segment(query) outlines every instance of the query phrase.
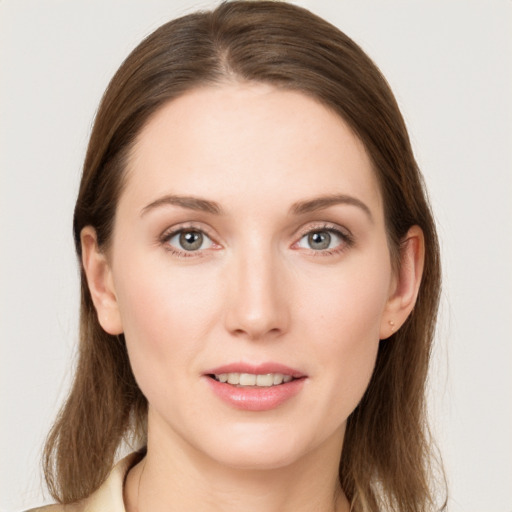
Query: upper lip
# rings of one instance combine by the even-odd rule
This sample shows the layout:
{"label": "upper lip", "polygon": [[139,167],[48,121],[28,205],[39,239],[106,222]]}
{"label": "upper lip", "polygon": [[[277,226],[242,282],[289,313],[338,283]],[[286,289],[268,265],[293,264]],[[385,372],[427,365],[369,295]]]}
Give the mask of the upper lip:
{"label": "upper lip", "polygon": [[227,373],[243,373],[259,375],[278,373],[285,375],[289,375],[295,378],[302,378],[307,376],[302,372],[286,365],[274,362],[267,362],[256,364],[241,362],[235,362],[219,366],[205,372],[205,375],[217,375]]}

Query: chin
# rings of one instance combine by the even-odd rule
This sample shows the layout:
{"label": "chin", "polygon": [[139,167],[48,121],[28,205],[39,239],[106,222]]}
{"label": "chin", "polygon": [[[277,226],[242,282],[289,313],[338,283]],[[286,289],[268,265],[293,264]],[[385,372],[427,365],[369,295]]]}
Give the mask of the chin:
{"label": "chin", "polygon": [[227,468],[249,471],[254,470],[272,470],[287,467],[292,465],[302,458],[302,454],[296,450],[292,450],[272,449],[276,447],[266,447],[266,450],[261,449],[261,445],[246,448],[238,449],[232,447],[228,453],[224,452],[221,454],[212,454],[217,462],[221,465]]}
{"label": "chin", "polygon": [[225,431],[226,435],[221,438],[210,439],[207,450],[211,459],[226,467],[242,470],[271,470],[290,466],[304,458],[315,446],[312,437],[296,431],[292,433],[288,424],[287,428],[272,425],[237,425]]}

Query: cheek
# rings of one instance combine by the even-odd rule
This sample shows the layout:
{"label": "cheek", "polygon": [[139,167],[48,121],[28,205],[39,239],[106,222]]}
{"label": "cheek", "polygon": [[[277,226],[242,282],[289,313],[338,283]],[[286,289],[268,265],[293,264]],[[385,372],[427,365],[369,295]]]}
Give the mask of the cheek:
{"label": "cheek", "polygon": [[196,269],[194,277],[191,272],[174,272],[167,267],[150,262],[134,271],[133,265],[124,264],[118,268],[119,281],[116,285],[117,297],[126,341],[133,370],[137,380],[153,376],[153,380],[159,381],[158,371],[170,373],[159,377],[169,379],[178,371],[189,372],[193,370],[193,358],[201,351],[207,331],[214,320],[216,301],[215,288],[210,281],[209,286],[201,286],[202,280]]}
{"label": "cheek", "polygon": [[379,345],[381,320],[387,303],[391,276],[391,266],[386,263],[386,258],[372,260],[363,266],[348,266],[331,275],[324,282],[323,290],[317,287],[313,297],[311,291],[304,306],[304,322],[302,326],[305,343],[309,340],[316,340],[316,353],[319,365],[318,370],[322,376],[328,398],[324,403],[328,407],[337,404],[328,414],[347,417],[357,405],[365,391],[372,375]]}
{"label": "cheek", "polygon": [[[332,269],[321,276],[316,276],[314,288],[305,279],[300,294],[304,299],[302,307],[305,316],[312,327],[322,328],[326,335],[326,339],[338,339],[358,345],[365,340],[371,338],[379,338],[381,320],[388,300],[392,276],[391,265],[386,252],[382,257],[376,256],[364,258],[355,258],[336,269]],[[316,321],[312,321],[312,317],[316,317]]]}

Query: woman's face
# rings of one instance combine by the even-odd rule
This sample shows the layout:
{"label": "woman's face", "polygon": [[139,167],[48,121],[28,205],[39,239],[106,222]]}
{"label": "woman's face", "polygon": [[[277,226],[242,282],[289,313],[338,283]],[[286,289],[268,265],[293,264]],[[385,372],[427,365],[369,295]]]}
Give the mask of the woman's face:
{"label": "woman's face", "polygon": [[391,265],[384,223],[382,198],[366,150],[340,117],[306,95],[257,84],[233,84],[196,89],[162,107],[143,129],[134,148],[117,212],[109,258],[109,277],[135,378],[149,403],[149,440],[186,446],[195,454],[232,467],[258,468],[281,467],[315,453],[339,453],[347,418],[363,396],[374,367],[379,339],[389,335],[388,303],[396,285]]}

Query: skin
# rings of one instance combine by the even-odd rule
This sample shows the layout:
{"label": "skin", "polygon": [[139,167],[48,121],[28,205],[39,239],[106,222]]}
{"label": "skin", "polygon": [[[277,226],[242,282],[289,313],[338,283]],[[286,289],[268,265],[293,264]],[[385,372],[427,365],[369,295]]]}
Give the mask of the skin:
{"label": "skin", "polygon": [[[339,485],[337,473],[347,418],[360,400],[372,375],[379,342],[401,326],[414,306],[423,267],[423,240],[420,228],[414,227],[408,232],[399,273],[393,271],[385,229],[382,198],[366,149],[340,117],[306,95],[259,84],[232,83],[197,89],[162,107],[142,130],[133,149],[108,251],[99,250],[92,227],[82,230],[83,262],[101,326],[112,335],[124,332],[134,375],[148,402],[148,456],[128,474],[125,487],[127,512],[153,510],[277,511],[348,510],[349,505]],[[237,409],[219,399],[211,390],[204,372],[221,365],[240,361],[249,363],[276,362],[295,368],[306,376],[298,394],[272,410],[256,412]],[[179,242],[180,229],[205,233],[201,249],[186,251]],[[206,211],[197,204],[164,200],[168,195],[192,197],[214,202],[223,212]],[[313,246],[308,234],[315,231],[332,237],[327,250]],[[343,195],[341,202],[311,205],[297,212],[297,203]]]}

